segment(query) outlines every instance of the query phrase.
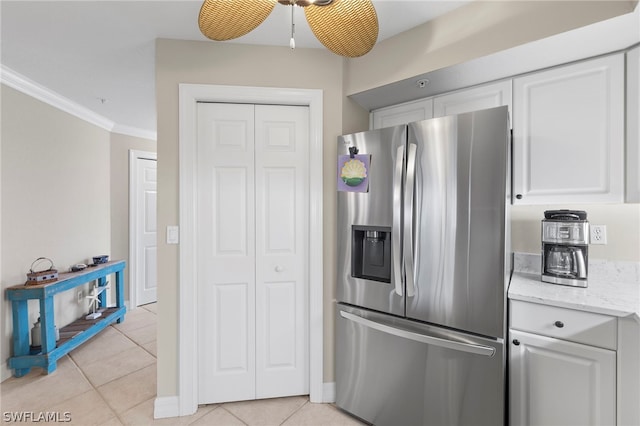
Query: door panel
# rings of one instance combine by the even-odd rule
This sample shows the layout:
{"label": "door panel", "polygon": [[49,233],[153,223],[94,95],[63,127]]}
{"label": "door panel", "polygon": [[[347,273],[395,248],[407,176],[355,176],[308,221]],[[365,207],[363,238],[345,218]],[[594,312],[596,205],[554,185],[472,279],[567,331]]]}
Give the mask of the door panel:
{"label": "door panel", "polygon": [[308,391],[308,345],[307,336],[308,322],[305,315],[308,297],[307,265],[308,261],[308,190],[308,108],[291,106],[268,106],[256,105],[256,215],[257,219],[256,240],[257,253],[256,312],[257,330],[256,353],[256,398],[306,394]]}
{"label": "door panel", "polygon": [[410,124],[408,142],[418,146],[416,181],[414,194],[416,209],[414,229],[418,230],[414,240],[416,289],[415,296],[407,298],[407,317],[492,337],[504,338],[504,325],[506,241],[506,214],[508,151],[508,114],[506,106],[455,116],[449,116]]}
{"label": "door panel", "polygon": [[263,173],[264,178],[263,185],[265,205],[263,221],[265,228],[264,254],[294,254],[296,247],[295,237],[296,233],[295,196],[296,172],[295,168],[264,168]]}
{"label": "door panel", "polygon": [[265,283],[265,328],[266,334],[265,339],[266,343],[264,365],[265,371],[296,367],[296,361],[295,356],[296,352],[295,343],[296,315],[295,308],[296,286],[294,282],[281,282],[277,283]]}
{"label": "door panel", "polygon": [[248,221],[247,197],[248,187],[247,175],[251,173],[246,167],[221,167],[215,168],[214,179],[212,185],[215,189],[214,196],[214,205],[216,209],[214,213],[212,235],[212,241],[215,241],[215,250],[214,255],[221,256],[239,256],[244,257],[248,256],[248,228],[252,226]]}
{"label": "door panel", "polygon": [[157,194],[157,162],[153,159],[137,158],[137,172],[136,181],[138,182],[136,190],[137,217],[136,230],[137,234],[136,241],[136,276],[133,281],[136,292],[136,304],[140,305],[155,302],[157,298],[157,230],[156,216]]}
{"label": "door panel", "polygon": [[254,105],[198,104],[198,181],[199,187],[197,203],[198,254],[199,330],[199,369],[202,373],[202,379],[199,383],[199,403],[206,403],[251,399],[255,397],[255,233],[254,143]]}
{"label": "door panel", "polygon": [[[353,226],[382,227],[391,231],[394,223],[394,215],[400,216],[400,198],[394,205],[394,183],[398,183],[398,196],[402,191],[401,182],[404,175],[400,176],[400,182],[394,182],[394,173],[397,162],[403,163],[404,156],[398,158],[398,148],[406,145],[406,125],[387,128],[338,137],[337,155],[349,155],[349,147],[357,147],[360,154],[371,155],[370,169],[368,173],[369,187],[367,193],[337,192],[337,232],[338,236],[337,275],[338,282],[337,291],[337,299],[342,302],[403,316],[405,311],[404,298],[395,292],[396,283],[393,272],[389,282],[354,277],[352,254],[354,249]],[[396,250],[401,251],[401,232],[398,236],[392,231],[391,239],[398,237],[400,244]],[[391,257],[402,255],[391,248]],[[401,281],[398,285],[403,292],[404,285]]]}

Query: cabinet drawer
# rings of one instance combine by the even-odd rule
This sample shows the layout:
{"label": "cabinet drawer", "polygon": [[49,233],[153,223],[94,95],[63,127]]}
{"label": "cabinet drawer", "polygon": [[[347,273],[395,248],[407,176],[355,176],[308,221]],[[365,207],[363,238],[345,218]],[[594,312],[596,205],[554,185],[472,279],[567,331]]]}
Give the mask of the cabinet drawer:
{"label": "cabinet drawer", "polygon": [[510,328],[585,344],[615,350],[617,349],[617,319],[610,316],[564,308],[520,301],[510,300]]}

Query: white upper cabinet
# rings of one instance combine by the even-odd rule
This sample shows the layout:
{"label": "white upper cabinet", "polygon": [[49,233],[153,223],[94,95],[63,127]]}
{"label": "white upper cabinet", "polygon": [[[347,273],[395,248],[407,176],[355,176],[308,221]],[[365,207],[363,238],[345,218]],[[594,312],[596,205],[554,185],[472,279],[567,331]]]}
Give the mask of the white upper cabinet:
{"label": "white upper cabinet", "polygon": [[636,47],[627,53],[627,185],[626,202],[640,202],[640,98],[640,47]]}
{"label": "white upper cabinet", "polygon": [[514,79],[513,168],[514,204],[557,204],[606,202],[619,203],[624,200],[624,138],[625,132],[624,89],[624,54],[617,54],[534,73]]}
{"label": "white upper cabinet", "polygon": [[376,129],[411,123],[412,122],[433,118],[433,105],[432,98],[427,98],[378,109],[371,112],[371,129]]}
{"label": "white upper cabinet", "polygon": [[506,105],[509,107],[510,123],[512,123],[511,119],[512,101],[512,81],[510,79],[458,91],[435,97],[433,102],[434,104],[434,117],[457,114],[495,107]]}

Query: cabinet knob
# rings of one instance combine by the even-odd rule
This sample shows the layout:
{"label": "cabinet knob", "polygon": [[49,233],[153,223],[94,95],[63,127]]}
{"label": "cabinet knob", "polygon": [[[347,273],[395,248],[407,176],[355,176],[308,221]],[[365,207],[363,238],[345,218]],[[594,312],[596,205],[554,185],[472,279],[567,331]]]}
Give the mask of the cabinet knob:
{"label": "cabinet knob", "polygon": [[554,324],[555,326],[559,328],[563,328],[564,327],[564,323],[561,321],[556,321]]}
{"label": "cabinet knob", "polygon": [[285,269],[281,266],[277,266],[274,268],[276,272],[283,272],[284,270]]}
{"label": "cabinet knob", "polygon": [[514,345],[519,346],[520,344],[519,340],[515,339],[512,341]]}
{"label": "cabinet knob", "polygon": [[523,198],[522,194],[517,194],[516,197],[518,199],[522,199]]}

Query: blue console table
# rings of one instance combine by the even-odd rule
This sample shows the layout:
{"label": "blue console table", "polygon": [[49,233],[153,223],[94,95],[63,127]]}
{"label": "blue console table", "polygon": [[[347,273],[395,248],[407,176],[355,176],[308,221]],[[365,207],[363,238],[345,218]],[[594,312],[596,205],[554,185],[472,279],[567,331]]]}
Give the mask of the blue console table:
{"label": "blue console table", "polygon": [[[16,285],[6,289],[7,299],[11,301],[13,322],[13,355],[9,360],[9,367],[14,369],[14,376],[21,377],[28,373],[32,367],[42,367],[47,374],[55,371],[59,359],[83,343],[114,322],[121,323],[124,319],[126,308],[124,304],[123,273],[126,261],[113,261],[88,268],[80,272],[61,273],[57,282],[37,285]],[[87,320],[84,316],[60,330],[60,339],[56,343],[54,315],[54,295],[69,290],[89,282],[97,280],[99,286],[107,286],[107,276],[115,273],[116,306],[105,309],[99,318]],[[35,352],[29,343],[30,327],[28,311],[28,299],[39,300],[41,324],[41,338],[42,346]],[[100,306],[106,306],[106,295],[104,291],[100,295]]]}

